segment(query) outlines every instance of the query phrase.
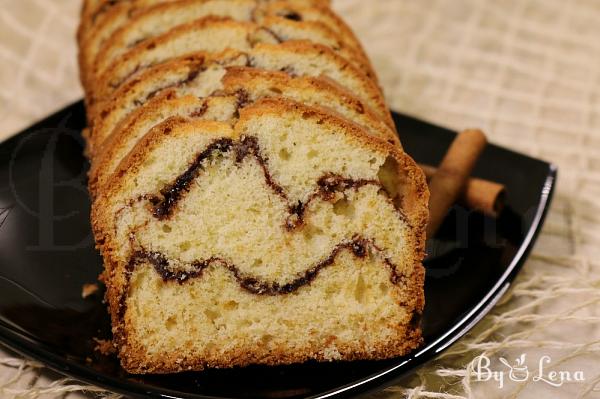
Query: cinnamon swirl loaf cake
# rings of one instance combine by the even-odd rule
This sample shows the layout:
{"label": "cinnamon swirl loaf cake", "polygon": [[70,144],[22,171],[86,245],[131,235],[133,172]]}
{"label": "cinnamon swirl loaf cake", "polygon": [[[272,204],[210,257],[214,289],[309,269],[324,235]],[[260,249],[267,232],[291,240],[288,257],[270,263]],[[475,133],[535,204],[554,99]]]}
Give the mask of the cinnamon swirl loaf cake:
{"label": "cinnamon swirl loaf cake", "polygon": [[103,280],[113,328],[113,338],[123,368],[131,373],[163,373],[258,364],[274,365],[308,361],[383,359],[407,354],[421,344],[420,318],[424,304],[422,263],[429,196],[423,173],[402,148],[371,65],[351,30],[328,7],[328,3],[316,0],[85,0],[78,34],[82,83],[85,87],[89,126],[85,134],[91,165],[88,181],[93,202],[91,220],[96,243],[104,258]]}

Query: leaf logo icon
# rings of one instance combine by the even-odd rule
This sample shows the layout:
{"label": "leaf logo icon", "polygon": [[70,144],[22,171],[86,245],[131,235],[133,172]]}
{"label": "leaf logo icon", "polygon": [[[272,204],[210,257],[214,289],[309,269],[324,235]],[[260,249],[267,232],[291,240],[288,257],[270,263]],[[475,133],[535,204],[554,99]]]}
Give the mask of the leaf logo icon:
{"label": "leaf logo icon", "polygon": [[521,382],[526,381],[529,377],[529,373],[528,368],[525,364],[526,358],[526,354],[521,354],[521,356],[515,359],[515,366],[510,365],[506,359],[502,357],[499,358],[500,362],[504,364],[509,370],[509,376],[510,380],[517,382]]}

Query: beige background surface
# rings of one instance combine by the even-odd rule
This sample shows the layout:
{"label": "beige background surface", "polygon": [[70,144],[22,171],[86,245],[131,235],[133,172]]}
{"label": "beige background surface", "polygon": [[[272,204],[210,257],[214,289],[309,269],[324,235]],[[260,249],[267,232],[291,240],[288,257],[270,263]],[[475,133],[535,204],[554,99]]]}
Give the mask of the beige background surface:
{"label": "beige background surface", "polygon": [[[373,60],[392,108],[455,129],[478,126],[486,131],[493,142],[554,162],[560,167],[559,189],[543,232],[515,287],[477,328],[438,359],[377,397],[475,398],[578,398],[600,398],[600,2],[596,0],[335,0],[334,5],[357,32]],[[74,30],[77,23],[79,0],[0,0],[0,140],[10,134],[81,96],[75,61]],[[81,397],[80,387],[0,349],[0,397]],[[507,368],[498,359],[503,356],[511,365],[523,353],[530,372],[537,374],[539,358],[547,354],[552,360],[543,371],[564,370],[583,372],[585,380],[554,387],[542,381],[510,382]],[[500,389],[497,381],[478,382],[469,365],[480,353],[491,357],[493,370],[506,372],[504,388]]]}

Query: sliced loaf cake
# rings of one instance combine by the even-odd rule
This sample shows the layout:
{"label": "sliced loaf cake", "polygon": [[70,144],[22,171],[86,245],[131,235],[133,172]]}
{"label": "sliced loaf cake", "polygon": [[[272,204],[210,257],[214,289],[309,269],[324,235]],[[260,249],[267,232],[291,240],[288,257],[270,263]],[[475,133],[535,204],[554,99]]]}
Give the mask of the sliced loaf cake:
{"label": "sliced loaf cake", "polygon": [[164,373],[255,364],[275,365],[309,361],[385,359],[406,354],[421,344],[420,318],[424,307],[423,262],[428,193],[423,173],[402,149],[388,109],[364,51],[349,28],[320,0],[84,0],[79,39],[81,74],[85,86],[89,127],[85,133],[91,164],[89,185],[93,202],[91,220],[96,243],[104,259],[103,282],[112,323],[114,343],[124,369],[131,373]]}
{"label": "sliced loaf cake", "polygon": [[318,109],[280,99],[261,100],[241,110],[240,118],[233,128],[222,122],[170,119],[152,129],[131,152],[93,206],[93,229],[107,266],[104,275],[114,334],[123,367],[131,373],[161,373],[252,364],[282,364],[312,360],[380,359],[404,355],[421,343],[419,320],[423,307],[423,229],[426,219],[427,191],[422,173],[400,149],[367,135],[356,125]]}

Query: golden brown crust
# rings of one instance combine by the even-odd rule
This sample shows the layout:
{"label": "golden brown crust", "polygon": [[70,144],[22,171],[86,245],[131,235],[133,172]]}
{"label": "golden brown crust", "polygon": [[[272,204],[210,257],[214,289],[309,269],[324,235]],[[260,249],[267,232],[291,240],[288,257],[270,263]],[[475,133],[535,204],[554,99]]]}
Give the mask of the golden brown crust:
{"label": "golden brown crust", "polygon": [[[303,361],[308,359],[327,360],[313,348],[291,353],[284,348],[269,355],[245,354],[234,351],[208,364],[202,359],[187,359],[181,354],[174,354],[174,358],[163,358],[157,361],[148,358],[141,347],[132,340],[119,316],[120,300],[128,286],[124,277],[126,265],[115,256],[121,244],[111,241],[111,201],[115,198],[120,198],[119,192],[127,179],[131,178],[142,165],[147,154],[161,145],[161,137],[174,134],[185,134],[192,131],[203,132],[209,127],[231,137],[242,135],[245,122],[256,115],[294,113],[304,118],[316,119],[321,124],[342,128],[346,134],[369,148],[386,153],[398,162],[399,172],[404,174],[409,188],[403,195],[412,197],[403,204],[411,206],[403,209],[414,232],[415,239],[413,255],[416,262],[412,275],[406,281],[412,302],[405,305],[418,314],[422,313],[424,301],[423,292],[424,270],[420,262],[424,255],[424,230],[426,222],[428,194],[423,173],[409,157],[395,147],[368,135],[352,123],[315,108],[281,99],[264,99],[242,110],[236,129],[237,133],[227,131],[222,124],[199,121],[190,121],[183,118],[172,118],[152,129],[136,146],[120,166],[101,196],[93,204],[92,223],[97,242],[107,262],[107,296],[114,327],[115,338],[119,346],[123,366],[130,372],[172,372],[184,369],[200,370],[206,367],[228,367],[253,363],[270,364],[281,364]],[[417,327],[410,335],[399,338],[397,345],[383,344],[370,354],[351,350],[343,354],[344,360],[386,358],[405,354],[420,343],[420,332]]]}

